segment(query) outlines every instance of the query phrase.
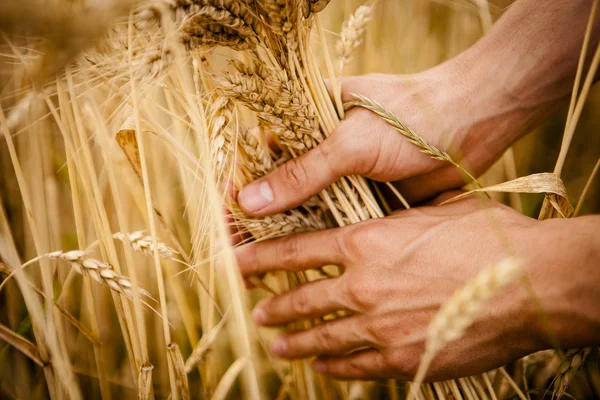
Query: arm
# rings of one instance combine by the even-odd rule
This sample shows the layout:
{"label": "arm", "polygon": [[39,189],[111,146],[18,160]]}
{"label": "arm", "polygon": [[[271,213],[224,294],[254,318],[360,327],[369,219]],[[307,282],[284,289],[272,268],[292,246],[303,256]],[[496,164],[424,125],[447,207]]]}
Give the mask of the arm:
{"label": "arm", "polygon": [[[515,2],[491,29],[489,33],[472,47],[441,67],[456,69],[462,83],[462,95],[467,101],[466,108],[473,113],[471,121],[473,133],[467,133],[463,151],[477,170],[481,170],[478,164],[484,162],[483,169],[487,168],[489,160],[494,160],[508,147],[567,103],[572,91],[585,33],[593,1],[587,0],[558,0],[542,2],[535,0],[523,0]],[[600,40],[600,11],[598,9],[587,52],[588,65]]]}
{"label": "arm", "polygon": [[[600,216],[588,216],[572,219],[561,219],[549,220],[536,223],[535,236],[541,238],[528,257],[528,264],[531,265],[528,276],[542,308],[547,315],[560,345],[564,348],[579,348],[600,344],[600,297],[598,289],[600,284],[600,237],[596,234],[600,229]],[[552,347],[551,339],[538,314],[535,304],[529,301],[526,308],[530,313],[533,329],[537,334],[538,344],[544,348]]]}

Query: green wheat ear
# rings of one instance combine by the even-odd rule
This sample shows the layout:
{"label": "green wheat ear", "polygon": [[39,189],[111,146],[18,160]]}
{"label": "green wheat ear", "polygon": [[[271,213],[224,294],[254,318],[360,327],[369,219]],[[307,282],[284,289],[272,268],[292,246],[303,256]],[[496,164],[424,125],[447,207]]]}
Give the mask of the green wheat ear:
{"label": "green wheat ear", "polygon": [[[346,108],[355,107],[361,107],[371,111],[380,117],[392,126],[408,140],[412,144],[418,147],[422,153],[426,154],[436,160],[448,162],[456,167],[471,179],[472,182],[479,188],[483,188],[479,182],[469,171],[453,160],[451,156],[446,152],[441,150],[429,143],[422,137],[416,133],[409,127],[401,121],[387,108],[377,101],[358,94],[352,93],[352,95],[356,100],[346,104]],[[488,198],[489,194],[485,193]]]}

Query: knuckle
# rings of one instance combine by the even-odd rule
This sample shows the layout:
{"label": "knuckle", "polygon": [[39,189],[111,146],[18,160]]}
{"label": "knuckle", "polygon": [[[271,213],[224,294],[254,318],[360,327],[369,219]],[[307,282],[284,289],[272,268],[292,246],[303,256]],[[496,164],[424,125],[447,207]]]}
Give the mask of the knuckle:
{"label": "knuckle", "polygon": [[297,315],[301,315],[301,316],[310,314],[311,306],[310,299],[305,290],[299,289],[294,293],[292,300],[292,307],[294,311]]}
{"label": "knuckle", "polygon": [[316,328],[317,339],[321,350],[326,351],[330,351],[334,350],[336,341],[332,333],[330,325],[327,323],[325,323]]}
{"label": "knuckle", "polygon": [[367,174],[373,167],[375,158],[373,154],[373,142],[370,137],[365,137],[361,129],[357,129],[355,124],[351,128],[339,129],[329,138],[331,142],[331,147],[335,149],[337,157],[343,161],[332,164],[332,167],[338,171],[339,175],[354,174]]}
{"label": "knuckle", "polygon": [[288,236],[280,239],[280,243],[278,247],[278,258],[281,262],[284,268],[288,268],[296,262],[300,254],[299,243],[296,237],[292,236]]}
{"label": "knuckle", "polygon": [[420,358],[417,352],[408,351],[405,349],[402,351],[396,351],[389,357],[388,361],[389,367],[394,375],[400,377],[414,377],[417,371],[420,362]]}
{"label": "knuckle", "polygon": [[386,319],[384,318],[382,319],[377,319],[365,325],[365,331],[369,340],[380,345],[385,344],[388,338],[388,330],[387,323],[381,321]]}
{"label": "knuckle", "polygon": [[241,260],[240,264],[242,267],[242,275],[254,275],[260,273],[260,267],[258,261],[259,259],[257,246],[253,245],[249,245],[245,250],[243,259]]}
{"label": "knuckle", "polygon": [[346,164],[342,162],[345,157],[339,158],[343,141],[339,141],[339,135],[333,134],[313,150],[316,154],[317,158],[322,161],[324,165],[331,174],[336,177],[346,175]]}
{"label": "knuckle", "polygon": [[350,373],[351,376],[358,377],[364,375],[365,371],[364,366],[360,363],[358,359],[353,357],[348,362],[348,369]]}
{"label": "knuckle", "polygon": [[381,243],[380,231],[384,223],[380,221],[369,221],[354,226],[346,232],[340,240],[339,244],[343,250],[347,251],[351,254],[360,254],[361,249],[369,249],[369,252],[372,253],[372,246],[379,246]]}
{"label": "knuckle", "polygon": [[345,287],[344,294],[348,301],[353,305],[360,310],[366,310],[370,309],[374,306],[372,288],[369,284],[365,282],[361,279],[349,279]]}
{"label": "knuckle", "polygon": [[288,185],[296,189],[301,188],[307,184],[308,179],[308,175],[305,167],[302,161],[297,160],[293,160],[286,163],[282,166],[282,170],[283,176],[287,184]]}

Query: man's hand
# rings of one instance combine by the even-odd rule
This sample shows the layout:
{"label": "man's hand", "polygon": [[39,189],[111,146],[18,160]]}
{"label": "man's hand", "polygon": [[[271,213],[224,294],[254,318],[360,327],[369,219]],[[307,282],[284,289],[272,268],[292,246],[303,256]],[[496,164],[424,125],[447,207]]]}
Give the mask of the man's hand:
{"label": "man's hand", "polygon": [[[524,262],[526,272],[562,346],[583,345],[600,339],[598,333],[600,313],[594,289],[599,273],[592,267],[595,255],[580,249],[590,249],[582,239],[593,224],[573,229],[584,220],[538,222],[498,203],[478,198],[472,198],[449,205],[426,207],[402,212],[395,216],[337,229],[288,237],[273,241],[249,244],[236,250],[243,276],[259,275],[276,270],[300,271],[331,264],[340,266],[344,272],[340,277],[308,283],[281,295],[264,300],[253,312],[254,321],[263,326],[278,326],[302,320],[317,320],[326,315],[342,310],[352,312],[351,316],[320,323],[310,330],[283,335],[271,347],[278,356],[291,359],[319,356],[315,369],[341,379],[368,379],[390,377],[409,379],[413,376],[424,348],[425,330],[433,315],[455,291],[472,279],[481,268],[494,264],[509,256],[516,256]],[[548,337],[526,290],[518,283],[514,283],[492,300],[463,337],[443,351],[433,362],[427,379],[447,379],[480,373],[502,365],[532,352],[550,347]],[[577,243],[578,251],[568,252],[571,241]],[[557,223],[571,223],[565,227],[550,226]],[[578,265],[578,270],[569,270],[568,265]]]}
{"label": "man's hand", "polygon": [[[378,181],[402,181],[399,187],[410,201],[419,201],[429,198],[442,191],[461,186],[465,183],[459,171],[451,165],[430,158],[379,117],[364,109],[356,109],[349,111],[344,121],[327,139],[313,150],[287,163],[270,174],[241,190],[238,199],[243,210],[249,214],[261,216],[296,207],[324,189],[344,175],[362,175]],[[485,139],[471,137],[478,113],[469,106],[466,90],[470,87],[455,64],[447,64],[416,75],[404,76],[378,74],[347,78],[343,84],[344,102],[353,100],[352,92],[376,99],[389,108],[414,130],[429,142],[449,152],[466,167],[478,173],[489,167],[510,143],[499,140],[490,145]],[[478,125],[480,135],[485,127],[493,125],[493,121]],[[479,107],[485,108],[487,104],[482,102]]]}
{"label": "man's hand", "polygon": [[[342,85],[344,102],[353,100],[351,93],[356,93],[378,100],[427,141],[452,155],[454,159],[477,176],[498,159],[507,148],[565,104],[570,96],[592,1],[588,0],[555,0],[547,7],[540,7],[537,0],[521,0],[514,3],[484,38],[456,57],[434,68],[411,76],[377,75],[349,78]],[[430,198],[446,190],[461,186],[464,182],[459,172],[452,166],[430,159],[379,118],[365,110],[352,110],[337,130],[318,147],[240,191],[239,202],[243,210],[250,215],[263,216],[298,206],[344,175],[359,174],[380,181],[395,181],[402,194],[412,203]],[[600,22],[596,22],[590,38],[590,49],[595,48],[600,36]]]}

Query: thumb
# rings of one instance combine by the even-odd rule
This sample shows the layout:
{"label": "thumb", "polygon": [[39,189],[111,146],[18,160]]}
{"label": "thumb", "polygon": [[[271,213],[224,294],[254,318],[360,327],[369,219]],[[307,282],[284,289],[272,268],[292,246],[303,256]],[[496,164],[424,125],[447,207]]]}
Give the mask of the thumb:
{"label": "thumb", "polygon": [[243,188],[238,195],[238,202],[243,211],[250,215],[259,216],[272,215],[299,206],[349,172],[340,167],[345,164],[339,162],[340,154],[334,143],[334,136],[328,138],[315,148],[303,155],[286,163],[264,177],[257,180]]}

